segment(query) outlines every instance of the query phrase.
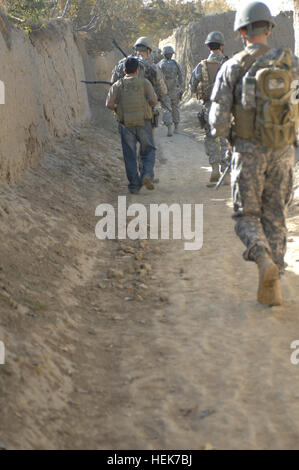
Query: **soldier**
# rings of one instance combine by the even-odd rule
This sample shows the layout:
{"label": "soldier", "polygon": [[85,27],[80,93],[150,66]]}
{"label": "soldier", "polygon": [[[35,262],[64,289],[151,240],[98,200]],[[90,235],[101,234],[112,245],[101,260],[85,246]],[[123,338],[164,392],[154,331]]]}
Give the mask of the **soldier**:
{"label": "soldier", "polygon": [[[152,41],[146,37],[140,37],[136,42],[134,46],[135,53],[140,63],[139,72],[140,77],[143,76],[150,81],[155,90],[159,100],[163,99],[164,96],[167,95],[167,88],[165,83],[161,72],[157,65],[155,64],[151,53],[153,49]],[[125,75],[125,63],[126,59],[124,58],[114,68],[112,73],[111,82],[114,83]]]}
{"label": "soldier", "polygon": [[[133,57],[128,57],[125,62],[125,76],[112,85],[109,91],[106,101],[106,106],[115,112],[118,120],[127,177],[129,181],[128,189],[132,193],[138,193],[142,185],[145,185],[147,189],[154,189],[153,179],[154,181],[155,147],[151,122],[152,118],[152,107],[157,104],[157,97],[151,84],[148,80],[139,75],[140,63],[138,59]],[[140,174],[138,173],[137,162],[137,141],[140,145],[140,155],[142,163]]]}
{"label": "soldier", "polygon": [[158,65],[162,72],[167,86],[168,93],[171,109],[171,114],[169,110],[165,110],[165,114],[170,113],[169,118],[165,117],[163,122],[172,121],[168,126],[168,136],[172,136],[172,124],[173,122],[175,127],[174,132],[178,134],[178,126],[180,121],[179,104],[182,94],[182,88],[184,79],[182,69],[180,65],[176,60],[172,59],[174,53],[174,49],[170,46],[165,46],[163,49],[164,58]]}
{"label": "soldier", "polygon": [[[294,152],[298,122],[298,105],[292,98],[292,81],[299,76],[299,60],[287,49],[271,49],[266,43],[275,22],[268,7],[263,2],[252,2],[236,11],[234,30],[239,32],[246,48],[225,63],[218,74],[211,98],[212,102],[209,119],[213,135],[226,137],[230,135],[233,146],[232,165],[232,181],[235,227],[236,233],[247,248],[243,255],[245,260],[256,262],[259,273],[259,282],[257,298],[260,303],[271,306],[282,304],[280,285],[280,276],[284,271],[284,257],[286,250],[286,210],[292,196]],[[234,120],[232,124],[231,112]]]}
{"label": "soldier", "polygon": [[[215,31],[208,34],[205,43],[210,50],[209,59],[202,60],[193,71],[189,83],[189,87],[192,93],[196,93],[198,98],[201,102],[201,109],[199,114],[201,115],[201,121],[205,131],[205,137],[204,142],[206,154],[209,158],[209,162],[212,168],[209,186],[214,186],[217,182],[220,176],[219,165],[221,165],[221,170],[224,171],[227,164],[226,155],[229,147],[226,139],[220,138],[216,138],[211,135],[211,131],[208,120],[209,111],[211,103],[210,97],[216,76],[223,63],[228,59],[223,53],[224,45],[225,41],[222,32]],[[229,184],[228,178],[225,178],[224,184]]]}
{"label": "soldier", "polygon": [[156,47],[154,47],[152,51],[153,60],[155,64],[157,64],[163,59],[163,55],[161,49]]}

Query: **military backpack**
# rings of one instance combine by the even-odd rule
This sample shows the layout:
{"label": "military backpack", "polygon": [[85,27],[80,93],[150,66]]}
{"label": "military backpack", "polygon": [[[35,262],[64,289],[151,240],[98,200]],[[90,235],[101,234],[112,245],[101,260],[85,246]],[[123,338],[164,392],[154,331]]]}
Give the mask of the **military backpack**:
{"label": "military backpack", "polygon": [[228,58],[224,55],[223,61],[219,63],[218,61],[211,59],[205,59],[201,61],[201,66],[202,80],[199,82],[196,93],[198,100],[202,100],[204,102],[209,102],[216,77],[219,70],[222,65]]}
{"label": "military backpack", "polygon": [[253,139],[270,148],[276,148],[294,144],[296,140],[296,133],[298,125],[298,105],[292,99],[294,92],[293,84],[294,79],[292,67],[293,57],[290,49],[284,49],[278,50],[275,58],[271,59],[264,54],[270,49],[266,46],[259,51],[260,58],[255,57],[244,51],[238,54],[242,64],[241,81],[241,103],[234,106],[233,111],[234,117],[233,136],[245,139]]}

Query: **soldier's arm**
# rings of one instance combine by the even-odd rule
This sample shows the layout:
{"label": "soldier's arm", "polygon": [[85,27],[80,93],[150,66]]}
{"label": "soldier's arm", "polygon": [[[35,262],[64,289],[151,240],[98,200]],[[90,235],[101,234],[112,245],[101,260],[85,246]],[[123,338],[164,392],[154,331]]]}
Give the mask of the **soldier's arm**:
{"label": "soldier's arm", "polygon": [[115,83],[120,77],[119,76],[119,64],[117,64],[114,68],[112,72],[111,79],[111,83]]}
{"label": "soldier's arm", "polygon": [[158,99],[153,87],[151,83],[146,78],[145,83],[145,95],[147,100],[150,105],[150,106],[154,107],[158,102]]}
{"label": "soldier's arm", "polygon": [[118,101],[118,91],[119,89],[116,83],[109,88],[109,91],[106,100],[106,107],[109,109],[114,111],[116,109]]}
{"label": "soldier's arm", "polygon": [[168,92],[167,88],[162,72],[159,67],[156,66],[156,76],[157,92],[159,96],[160,97],[167,94]]}
{"label": "soldier's arm", "polygon": [[199,83],[202,79],[202,67],[200,63],[199,63],[192,73],[189,82],[189,88],[192,93],[195,93],[197,89]]}
{"label": "soldier's arm", "polygon": [[177,62],[176,61],[178,72],[178,77],[179,85],[182,86],[184,82],[184,75],[181,65]]}
{"label": "soldier's arm", "polygon": [[119,79],[124,77],[124,63],[122,59],[114,68],[112,72],[111,81],[113,83],[117,82]]}
{"label": "soldier's arm", "polygon": [[111,83],[115,83],[117,80],[117,75],[116,68],[115,66],[112,72],[111,78],[110,82],[111,80]]}
{"label": "soldier's arm", "polygon": [[221,68],[218,73],[216,79],[211,96],[211,100],[212,102],[209,114],[209,122],[212,129],[212,136],[228,137],[230,132],[231,122],[231,114],[233,102],[233,97],[235,82],[238,75],[237,70],[237,66],[233,66],[231,63],[229,67],[227,61]]}

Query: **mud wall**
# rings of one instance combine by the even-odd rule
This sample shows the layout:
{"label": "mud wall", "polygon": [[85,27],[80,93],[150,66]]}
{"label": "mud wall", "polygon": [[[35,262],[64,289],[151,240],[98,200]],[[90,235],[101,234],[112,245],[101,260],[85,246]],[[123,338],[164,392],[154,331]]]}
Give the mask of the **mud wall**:
{"label": "mud wall", "polygon": [[5,104],[1,104],[0,123],[0,177],[12,182],[18,180],[25,168],[39,161],[47,145],[51,144],[53,137],[61,137],[71,132],[72,126],[80,124],[90,118],[90,111],[86,89],[79,81],[85,78],[85,73],[81,56],[75,40],[71,24],[66,21],[55,20],[39,30],[28,35],[16,28],[9,25],[2,14],[0,20],[0,60],[1,64],[0,79],[5,85]]}
{"label": "mud wall", "polygon": [[[77,42],[83,62],[87,79],[92,81],[99,80],[110,81],[111,77],[111,73],[114,67],[122,57],[118,51],[113,51],[97,53],[89,53],[86,47],[85,35],[83,34],[77,38]],[[99,84],[97,85],[87,85],[86,88],[88,95],[90,107],[92,114],[92,122],[96,125],[111,129],[115,127],[115,120],[112,112],[106,109],[105,104],[107,94],[109,89],[109,85]]]}
{"label": "mud wall", "polygon": [[[174,31],[173,35],[160,43],[160,48],[167,44],[171,44],[175,48],[176,54],[176,58],[181,64],[186,74],[186,84],[188,81],[192,71],[199,61],[208,56],[208,50],[204,43],[205,39],[209,32],[218,30],[223,32],[226,40],[225,53],[230,56],[242,49],[242,44],[233,30],[235,12],[232,11],[221,14],[203,17],[199,23],[193,23],[179,28]],[[294,40],[293,12],[284,12],[275,17],[278,26],[274,29],[269,42],[274,47],[279,47],[283,46],[288,47],[294,50],[295,38]]]}

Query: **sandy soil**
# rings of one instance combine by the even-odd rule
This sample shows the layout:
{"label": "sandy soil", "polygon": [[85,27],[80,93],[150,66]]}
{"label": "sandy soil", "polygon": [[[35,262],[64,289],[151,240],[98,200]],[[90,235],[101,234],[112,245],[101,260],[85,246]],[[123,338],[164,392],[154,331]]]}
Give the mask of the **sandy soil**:
{"label": "sandy soil", "polygon": [[154,191],[142,190],[138,196],[128,196],[128,203],[204,203],[204,241],[201,251],[184,251],[184,241],[100,241],[94,236],[96,206],[104,201],[116,206],[118,194],[128,195],[118,136],[114,132],[88,127],[74,130],[73,136],[57,143],[54,151],[47,154],[43,164],[27,173],[21,184],[13,186],[1,185],[0,220],[1,242],[0,251],[0,339],[6,344],[6,365],[0,367],[0,446],[9,449],[201,449],[299,449],[299,415],[298,366],[290,364],[291,342],[298,339],[299,209],[296,199],[289,213],[289,234],[288,269],[282,281],[285,303],[283,307],[267,308],[256,303],[257,271],[255,264],[242,261],[243,246],[234,234],[229,187],[223,187],[218,191],[205,187],[209,177],[209,169],[194,116],[193,105],[185,107],[181,134],[168,138],[164,128],[159,128],[157,137],[158,151],[157,176],[161,180]]}

